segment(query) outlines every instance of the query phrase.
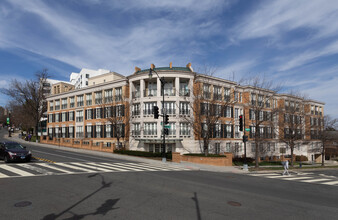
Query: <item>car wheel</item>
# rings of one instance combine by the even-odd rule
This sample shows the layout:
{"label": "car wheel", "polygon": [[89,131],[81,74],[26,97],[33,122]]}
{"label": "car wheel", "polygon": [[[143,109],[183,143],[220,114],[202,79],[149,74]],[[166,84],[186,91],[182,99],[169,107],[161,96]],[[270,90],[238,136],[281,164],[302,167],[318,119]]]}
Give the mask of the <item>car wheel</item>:
{"label": "car wheel", "polygon": [[8,155],[7,154],[4,158],[5,163],[9,163],[10,161],[10,159]]}

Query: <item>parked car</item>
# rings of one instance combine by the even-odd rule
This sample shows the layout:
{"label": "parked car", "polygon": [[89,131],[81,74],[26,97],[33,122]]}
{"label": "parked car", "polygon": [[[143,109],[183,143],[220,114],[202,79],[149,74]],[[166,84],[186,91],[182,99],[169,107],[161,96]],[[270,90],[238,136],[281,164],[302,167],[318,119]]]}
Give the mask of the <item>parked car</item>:
{"label": "parked car", "polygon": [[31,160],[32,156],[32,155],[31,151],[27,150],[26,147],[25,147],[20,144],[16,142],[11,142],[7,141],[9,142],[0,142],[0,158],[4,160],[7,163],[13,161],[23,161],[28,162]]}

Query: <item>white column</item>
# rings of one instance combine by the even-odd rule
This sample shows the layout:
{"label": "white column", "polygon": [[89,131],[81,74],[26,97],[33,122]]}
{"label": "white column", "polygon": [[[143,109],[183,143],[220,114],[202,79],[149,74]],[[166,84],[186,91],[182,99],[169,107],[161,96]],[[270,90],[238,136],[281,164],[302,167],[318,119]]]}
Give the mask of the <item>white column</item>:
{"label": "white column", "polygon": [[145,83],[144,79],[141,79],[140,82],[140,98],[143,98],[144,97]]}
{"label": "white column", "polygon": [[161,83],[160,78],[157,77],[157,96],[161,96]]}
{"label": "white column", "polygon": [[179,96],[179,88],[180,90],[179,85],[179,79],[181,78],[177,77],[175,79],[175,84],[176,96]]}

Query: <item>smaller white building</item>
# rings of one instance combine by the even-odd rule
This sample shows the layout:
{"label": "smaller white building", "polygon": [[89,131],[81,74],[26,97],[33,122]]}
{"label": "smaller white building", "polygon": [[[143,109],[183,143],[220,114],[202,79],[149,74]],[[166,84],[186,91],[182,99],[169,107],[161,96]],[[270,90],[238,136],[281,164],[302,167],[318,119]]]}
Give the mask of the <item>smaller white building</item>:
{"label": "smaller white building", "polygon": [[100,69],[96,70],[92,70],[83,68],[79,73],[72,72],[70,76],[70,83],[73,85],[75,85],[75,89],[78,89],[83,88],[88,86],[88,80],[89,78],[104,74],[112,72],[110,70]]}

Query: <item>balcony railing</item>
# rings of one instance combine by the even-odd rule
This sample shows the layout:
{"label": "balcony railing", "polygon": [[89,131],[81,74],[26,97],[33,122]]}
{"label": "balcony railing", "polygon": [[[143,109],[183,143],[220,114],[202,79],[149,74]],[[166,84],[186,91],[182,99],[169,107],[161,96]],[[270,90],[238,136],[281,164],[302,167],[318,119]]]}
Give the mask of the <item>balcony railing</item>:
{"label": "balcony railing", "polygon": [[[166,108],[165,110],[166,114],[176,114],[176,109],[174,108]],[[163,114],[162,110],[161,113],[162,114]]]}
{"label": "balcony railing", "polygon": [[[164,89],[164,95],[167,96],[175,96],[176,95],[176,91],[175,88],[166,88],[168,89]],[[161,90],[161,92],[161,97],[163,94]]]}
{"label": "balcony railing", "polygon": [[140,115],[140,111],[138,110],[134,111],[132,111],[132,115],[135,116]]}
{"label": "balcony railing", "polygon": [[143,112],[144,115],[149,115],[153,114],[153,109],[145,109]]}
{"label": "balcony railing", "polygon": [[141,131],[139,130],[133,130],[132,133],[133,136],[140,136],[141,135]]}
{"label": "balcony railing", "polygon": [[190,110],[180,110],[179,114],[182,115],[190,115]]}
{"label": "balcony railing", "polygon": [[157,89],[145,89],[144,92],[144,97],[158,96],[157,95]]}

